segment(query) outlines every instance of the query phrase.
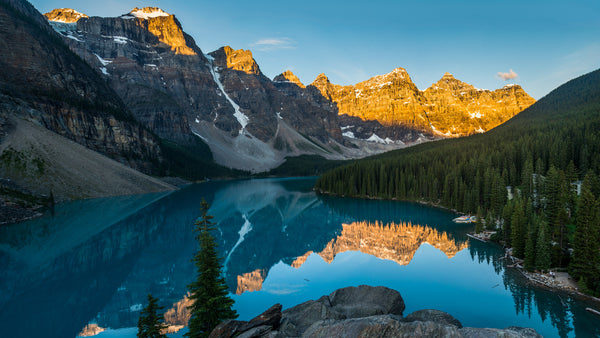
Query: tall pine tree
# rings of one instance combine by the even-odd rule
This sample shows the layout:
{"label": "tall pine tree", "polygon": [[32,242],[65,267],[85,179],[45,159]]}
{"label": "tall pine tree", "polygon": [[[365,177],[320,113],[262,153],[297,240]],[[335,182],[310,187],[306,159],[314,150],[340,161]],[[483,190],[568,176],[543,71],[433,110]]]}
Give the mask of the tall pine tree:
{"label": "tall pine tree", "polygon": [[591,177],[587,174],[582,186],[582,190],[577,212],[577,219],[573,247],[573,258],[568,269],[576,280],[583,279],[587,285],[581,286],[593,291],[600,287],[597,283],[600,278],[600,232],[598,203],[591,189]]}
{"label": "tall pine tree", "polygon": [[163,315],[157,312],[164,308],[157,305],[158,299],[154,298],[151,294],[148,294],[148,305],[141,311],[140,316],[138,320],[138,329],[137,338],[166,338],[168,337],[161,332],[168,327],[163,323],[164,319]]}
{"label": "tall pine tree", "polygon": [[187,286],[191,294],[189,298],[194,302],[190,307],[191,315],[189,329],[185,336],[191,338],[208,337],[213,329],[222,321],[224,320],[237,318],[237,312],[231,308],[234,302],[228,295],[228,288],[222,273],[222,268],[220,260],[217,254],[216,245],[215,241],[210,232],[214,229],[212,221],[213,216],[208,215],[209,204],[203,199],[201,205],[201,218],[195,222],[197,234],[196,239],[199,243],[199,250],[196,254],[193,260],[197,269],[197,279]]}

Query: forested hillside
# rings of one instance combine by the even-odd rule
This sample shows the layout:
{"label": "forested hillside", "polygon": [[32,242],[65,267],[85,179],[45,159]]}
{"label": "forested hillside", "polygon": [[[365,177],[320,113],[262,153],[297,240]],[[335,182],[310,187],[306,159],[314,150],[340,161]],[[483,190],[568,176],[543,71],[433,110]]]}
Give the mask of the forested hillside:
{"label": "forested hillside", "polygon": [[[546,269],[551,266],[570,266],[570,271],[595,293],[600,293],[600,233],[598,222],[598,209],[600,161],[600,69],[566,83],[511,120],[487,133],[464,138],[434,142],[365,159],[325,173],[316,183],[317,191],[339,195],[369,198],[386,198],[427,201],[468,213],[478,213],[486,218],[488,228],[499,228],[500,239],[513,247],[515,256],[525,258],[526,269]],[[575,181],[584,180],[578,197]],[[570,256],[569,249],[575,252]]]}

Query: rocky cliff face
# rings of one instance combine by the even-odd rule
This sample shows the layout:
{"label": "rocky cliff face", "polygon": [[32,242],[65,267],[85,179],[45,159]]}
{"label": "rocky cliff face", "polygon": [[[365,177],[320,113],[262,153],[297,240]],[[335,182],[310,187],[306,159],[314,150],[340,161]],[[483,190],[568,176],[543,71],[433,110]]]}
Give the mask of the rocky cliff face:
{"label": "rocky cliff face", "polygon": [[69,50],[50,27],[44,17],[25,1],[13,0],[0,5],[0,66],[3,70],[0,75],[0,102],[4,114],[34,121],[50,130],[138,169],[149,172],[160,159],[161,153],[156,139],[146,130],[138,126],[113,90],[85,63]]}
{"label": "rocky cliff face", "polygon": [[494,91],[478,89],[471,85],[458,80],[453,75],[446,73],[441,79],[423,92],[427,100],[427,104],[425,109],[432,130],[449,137],[466,135],[483,132],[491,129],[506,121],[535,102],[519,85],[508,85]]}
{"label": "rocky cliff face", "polygon": [[377,76],[352,86],[341,86],[332,84],[324,74],[320,74],[311,85],[318,89],[324,97],[336,103],[340,114],[358,117],[363,120],[375,120],[385,126],[396,126],[401,125],[447,137],[463,136],[486,131],[504,122],[535,102],[519,85],[510,85],[494,91],[478,89],[456,79],[450,74],[446,73],[440,80],[424,91],[420,91],[412,81],[404,68],[397,68],[388,74]]}
{"label": "rocky cliff face", "polygon": [[432,139],[433,133],[421,123],[421,118],[413,111],[413,107],[398,104],[398,100],[404,102],[408,100],[418,101],[422,100],[417,89],[404,69],[398,68],[391,73],[360,83],[355,86],[343,86],[332,84],[325,74],[321,74],[308,86],[312,91],[312,95],[318,95],[323,97],[330,103],[329,108],[339,114],[338,119],[344,136],[349,139],[357,139],[384,144],[408,144]]}
{"label": "rocky cliff face", "polygon": [[191,38],[183,32],[180,24],[174,16],[156,8],[134,8],[131,12],[116,18],[91,17],[78,20],[74,26],[68,27],[53,25],[64,37],[70,48],[82,57],[106,79],[138,121],[162,137],[185,144],[191,143],[193,136],[189,125],[197,121],[211,121],[225,129],[230,129],[235,120],[226,118],[233,114],[233,110],[223,97],[218,95],[218,88],[212,79],[207,60]]}

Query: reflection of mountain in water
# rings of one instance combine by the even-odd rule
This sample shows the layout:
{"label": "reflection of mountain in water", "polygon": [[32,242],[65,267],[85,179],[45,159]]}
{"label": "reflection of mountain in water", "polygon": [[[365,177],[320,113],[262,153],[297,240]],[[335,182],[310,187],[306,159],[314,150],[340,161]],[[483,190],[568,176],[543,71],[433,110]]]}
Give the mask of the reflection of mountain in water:
{"label": "reflection of mountain in water", "polygon": [[237,285],[236,294],[239,295],[245,292],[257,291],[262,289],[263,282],[267,275],[267,271],[263,269],[257,269],[257,270],[239,275],[237,276],[237,280],[238,284]]}
{"label": "reflection of mountain in water", "polygon": [[390,224],[363,222],[355,222],[350,224],[343,224],[342,234],[328,243],[324,250],[318,254],[325,260],[330,263],[338,253],[349,251],[359,251],[380,258],[394,261],[400,265],[408,265],[421,244],[427,243],[444,252],[450,259],[458,252],[468,247],[467,242],[458,243],[445,232],[440,232],[428,226],[414,225],[410,223]]}
{"label": "reflection of mountain in water", "polygon": [[[348,251],[359,251],[383,259],[391,260],[401,265],[408,265],[421,244],[427,243],[442,251],[451,259],[456,253],[468,247],[467,242],[458,243],[445,232],[440,232],[428,226],[414,225],[410,223],[402,223],[398,224],[392,223],[384,225],[378,222],[373,223],[362,221],[348,224],[343,224],[341,233],[329,241],[318,254],[327,262],[331,263],[337,254]],[[262,289],[262,284],[267,274],[262,268],[254,271],[237,276],[237,294],[247,291],[256,291]],[[291,267],[299,268],[313,251],[309,251],[291,262]]]}

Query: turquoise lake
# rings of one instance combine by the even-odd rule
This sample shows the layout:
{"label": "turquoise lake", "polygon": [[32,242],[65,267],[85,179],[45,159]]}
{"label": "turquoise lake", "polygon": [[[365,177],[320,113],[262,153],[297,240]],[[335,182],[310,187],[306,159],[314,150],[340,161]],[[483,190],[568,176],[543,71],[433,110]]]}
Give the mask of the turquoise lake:
{"label": "turquoise lake", "polygon": [[[415,203],[335,198],[316,195],[312,190],[316,178],[291,178],[209,182],[186,187],[174,192],[79,201],[57,205],[53,212],[39,219],[0,228],[0,326],[5,337],[76,337],[90,322],[105,330],[96,337],[134,337],[139,312],[146,303],[146,295],[151,292],[170,313],[173,326],[185,322],[185,294],[196,273],[191,260],[196,250],[194,222],[199,215],[200,201],[206,198],[218,229],[214,234],[224,263],[225,276],[240,319],[247,320],[259,314],[275,303],[281,303],[284,309],[329,293],[338,288],[363,284],[387,286],[400,292],[406,304],[404,316],[416,310],[432,308],[448,312],[466,326],[503,328],[510,326],[532,327],[545,337],[600,337],[600,317],[586,311],[586,307],[600,309],[600,304],[530,285],[517,270],[506,268],[503,249],[498,245],[471,240],[465,235],[473,226],[452,223],[455,213]],[[185,328],[172,336],[180,337]]]}

